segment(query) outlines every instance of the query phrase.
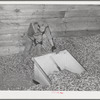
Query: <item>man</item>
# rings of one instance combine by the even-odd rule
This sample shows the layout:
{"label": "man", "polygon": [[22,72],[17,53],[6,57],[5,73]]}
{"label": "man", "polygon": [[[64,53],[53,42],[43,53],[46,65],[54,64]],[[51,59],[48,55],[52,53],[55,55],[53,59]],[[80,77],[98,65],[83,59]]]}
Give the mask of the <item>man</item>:
{"label": "man", "polygon": [[[34,47],[36,50],[36,55],[38,55],[38,56],[42,54],[42,49],[46,50],[44,51],[49,51],[47,50],[46,49],[46,45],[44,44],[47,43],[47,39],[48,40],[51,46],[51,48],[50,48],[53,53],[56,48],[53,40],[49,26],[46,25],[46,26],[43,24],[41,25],[37,22],[34,23],[32,23],[34,24],[30,23],[30,26],[29,26],[27,35],[28,37],[31,41],[31,42],[28,46],[29,50],[28,51],[30,52],[33,46],[34,46]],[[46,39],[46,42],[45,41]]]}

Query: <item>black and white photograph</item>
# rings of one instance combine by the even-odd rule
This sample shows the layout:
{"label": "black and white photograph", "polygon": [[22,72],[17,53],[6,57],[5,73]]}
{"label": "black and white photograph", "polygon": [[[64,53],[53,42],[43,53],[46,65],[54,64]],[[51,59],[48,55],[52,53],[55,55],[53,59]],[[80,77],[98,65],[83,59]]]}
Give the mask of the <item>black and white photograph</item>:
{"label": "black and white photograph", "polygon": [[[82,4],[84,5],[76,4],[69,4],[71,5],[65,4],[0,4],[0,91],[4,90],[5,91],[62,91],[100,91],[100,4],[93,5],[91,4]],[[59,92],[59,94],[63,94],[63,92]]]}

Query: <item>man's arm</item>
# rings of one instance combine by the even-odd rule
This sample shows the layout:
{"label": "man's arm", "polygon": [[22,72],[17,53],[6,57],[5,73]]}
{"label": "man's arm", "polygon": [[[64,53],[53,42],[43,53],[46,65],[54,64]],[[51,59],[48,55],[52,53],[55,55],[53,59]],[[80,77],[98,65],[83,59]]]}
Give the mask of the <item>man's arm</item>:
{"label": "man's arm", "polygon": [[49,27],[48,25],[45,29],[45,33],[51,45],[54,46],[53,38],[51,34],[51,32]]}
{"label": "man's arm", "polygon": [[49,26],[48,25],[45,29],[45,31],[44,31],[49,41],[52,46],[51,51],[52,49],[52,52],[56,49],[53,39]]}

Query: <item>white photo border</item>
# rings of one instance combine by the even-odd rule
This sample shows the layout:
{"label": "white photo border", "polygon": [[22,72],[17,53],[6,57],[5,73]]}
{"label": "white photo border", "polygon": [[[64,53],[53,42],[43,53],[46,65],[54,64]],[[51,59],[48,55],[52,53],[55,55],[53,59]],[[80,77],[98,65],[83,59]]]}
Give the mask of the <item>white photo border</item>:
{"label": "white photo border", "polygon": [[[67,91],[0,91],[0,99],[100,99],[100,92],[98,91],[78,91],[80,92],[76,91],[69,91],[71,92]],[[75,4],[84,5],[100,5],[100,1],[0,1],[0,4],[59,4],[64,5],[62,4],[73,5],[71,4],[77,5]]]}

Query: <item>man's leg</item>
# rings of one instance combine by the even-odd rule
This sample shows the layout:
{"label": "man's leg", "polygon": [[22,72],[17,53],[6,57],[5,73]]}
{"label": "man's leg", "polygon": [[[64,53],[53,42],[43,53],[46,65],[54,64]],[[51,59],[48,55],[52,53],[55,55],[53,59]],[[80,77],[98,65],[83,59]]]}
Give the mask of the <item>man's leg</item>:
{"label": "man's leg", "polygon": [[51,34],[50,28],[48,26],[45,31],[45,33],[52,47],[51,46],[51,50],[53,53],[56,48],[55,45],[53,38]]}
{"label": "man's leg", "polygon": [[42,55],[42,45],[40,44],[38,44],[37,47],[36,51],[37,49],[37,55],[40,56]]}
{"label": "man's leg", "polygon": [[29,54],[31,51],[33,44],[34,43],[30,40],[28,41],[26,41],[25,46],[24,52],[25,54]]}

